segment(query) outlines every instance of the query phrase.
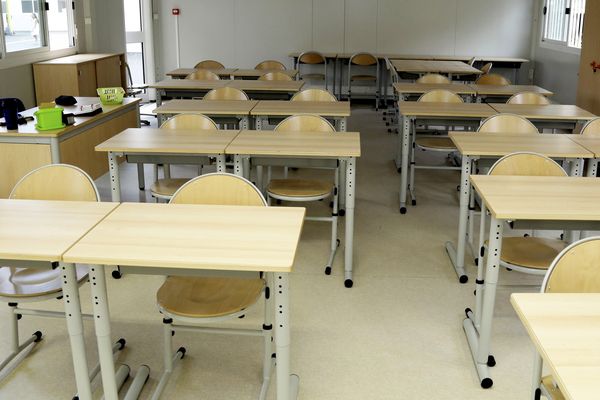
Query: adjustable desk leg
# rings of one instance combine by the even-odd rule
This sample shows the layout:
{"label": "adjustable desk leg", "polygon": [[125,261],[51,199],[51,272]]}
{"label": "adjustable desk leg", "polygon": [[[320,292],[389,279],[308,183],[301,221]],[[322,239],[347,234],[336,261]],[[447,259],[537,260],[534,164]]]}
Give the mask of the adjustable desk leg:
{"label": "adjustable desk leg", "polygon": [[345,242],[345,257],[344,261],[345,275],[344,285],[348,288],[353,287],[353,246],[354,224],[355,197],[356,183],[356,158],[353,157],[346,160],[346,192],[345,196],[346,200]]}
{"label": "adjustable desk leg", "polygon": [[290,375],[290,327],[289,304],[289,277],[287,273],[275,274],[274,284],[275,298],[275,334],[276,364],[276,381],[277,385],[276,390],[277,396],[277,400],[294,400],[297,396],[299,379],[297,375]]}
{"label": "adjustable desk leg", "polygon": [[411,132],[410,131],[413,119],[407,116],[400,115],[402,122],[401,151],[401,176],[399,200],[400,204],[400,213],[405,214],[407,210],[406,207],[406,201],[408,182],[408,173],[409,145]]}
{"label": "adjustable desk leg", "polygon": [[109,170],[110,177],[111,197],[112,202],[120,202],[121,197],[120,190],[120,186],[119,167],[117,158],[116,154],[112,152],[108,152]]}

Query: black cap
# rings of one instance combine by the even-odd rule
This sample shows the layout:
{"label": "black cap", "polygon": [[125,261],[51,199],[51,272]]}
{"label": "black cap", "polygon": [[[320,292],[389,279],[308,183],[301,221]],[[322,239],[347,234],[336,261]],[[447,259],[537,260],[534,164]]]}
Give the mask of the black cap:
{"label": "black cap", "polygon": [[74,96],[62,95],[60,96],[59,96],[55,99],[55,103],[58,105],[65,106],[71,106],[77,103],[77,101]]}

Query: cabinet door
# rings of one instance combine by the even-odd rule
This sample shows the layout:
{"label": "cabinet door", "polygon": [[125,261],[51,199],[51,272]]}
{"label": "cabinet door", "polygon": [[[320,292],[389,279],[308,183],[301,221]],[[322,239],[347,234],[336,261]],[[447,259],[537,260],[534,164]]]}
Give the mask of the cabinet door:
{"label": "cabinet door", "polygon": [[115,56],[96,61],[96,78],[98,87],[117,87],[121,86],[121,75],[120,56]]}
{"label": "cabinet door", "polygon": [[600,71],[595,72],[590,64],[594,61],[600,63],[600,40],[598,40],[600,33],[600,2],[596,1],[587,1],[586,7],[583,36],[582,51],[581,49],[577,101],[577,105],[595,114],[600,114]]}
{"label": "cabinet door", "polygon": [[36,98],[36,102],[38,105],[43,102],[50,102],[60,95],[69,95],[76,96],[80,95],[77,74],[76,65],[67,65],[35,64],[33,66],[35,84]]}
{"label": "cabinet door", "polygon": [[96,88],[97,88],[96,75],[96,68],[94,62],[89,62],[76,65],[77,70],[77,74],[79,86],[79,96],[93,97],[97,97]]}

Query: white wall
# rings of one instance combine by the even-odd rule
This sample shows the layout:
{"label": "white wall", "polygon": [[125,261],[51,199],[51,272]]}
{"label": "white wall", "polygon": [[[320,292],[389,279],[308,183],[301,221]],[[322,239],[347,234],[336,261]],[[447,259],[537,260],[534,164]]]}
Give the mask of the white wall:
{"label": "white wall", "polygon": [[158,28],[159,45],[162,53],[158,61],[162,73],[176,67],[175,46],[175,17],[170,14],[173,7],[180,7],[179,25],[181,57],[181,67],[192,66],[199,60],[213,58],[233,67],[252,67],[258,62],[267,58],[277,59],[290,65],[289,52],[307,50],[351,52],[360,50],[374,52],[461,55],[529,56],[534,0],[256,0],[161,0],[158,4],[159,21]]}

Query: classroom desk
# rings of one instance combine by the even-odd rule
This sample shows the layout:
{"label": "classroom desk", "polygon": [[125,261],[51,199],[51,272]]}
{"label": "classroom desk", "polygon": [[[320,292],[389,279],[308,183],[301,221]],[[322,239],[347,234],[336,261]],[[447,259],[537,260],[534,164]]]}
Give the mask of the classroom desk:
{"label": "classroom desk", "polygon": [[594,177],[597,176],[598,165],[600,162],[600,137],[577,135],[571,135],[570,138],[571,140],[585,148],[594,154],[593,159],[589,161],[586,173],[586,176]]}
{"label": "classroom desk", "polygon": [[184,113],[201,113],[218,120],[214,121],[219,123],[218,119],[223,117],[236,118],[239,122],[241,129],[248,129],[250,112],[259,102],[255,100],[208,100],[186,99],[174,99],[154,110],[158,117],[159,126],[168,118],[173,115]]}
{"label": "classroom desk", "polygon": [[[177,79],[185,79],[188,75],[197,71],[199,69],[193,68],[177,68],[166,73],[166,75],[172,78]],[[216,74],[222,79],[231,79],[231,75],[237,71],[237,68],[220,68],[214,69],[210,68],[208,69],[204,68],[202,69],[207,70]]]}
{"label": "classroom desk", "polygon": [[260,271],[273,274],[278,289],[270,291],[274,294],[274,340],[277,359],[276,368],[277,400],[295,399],[298,391],[298,376],[290,374],[290,356],[289,275],[292,271],[305,213],[305,208],[196,205],[140,203],[123,203],[62,256],[65,262],[90,264],[95,329],[101,365],[102,380],[105,395],[108,400],[118,400],[118,394],[111,345],[110,319],[104,269],[104,265],[119,265],[128,273],[159,275],[190,275],[211,274],[245,276],[255,277]]}
{"label": "classroom desk", "polygon": [[239,89],[247,93],[252,99],[278,99],[289,100],[293,94],[301,90],[305,83],[302,81],[271,81],[249,80],[234,80],[228,82],[227,86]]}
{"label": "classroom desk", "polygon": [[111,195],[112,201],[116,202],[120,201],[120,180],[118,164],[118,156],[124,156],[126,161],[143,165],[143,163],[162,164],[201,164],[205,165],[209,163],[208,156],[217,157],[217,172],[225,172],[225,148],[240,131],[216,130],[195,130],[148,128],[126,129],[114,137],[96,146],[96,152],[108,152],[108,158],[110,177]]}
{"label": "classroom desk", "polygon": [[516,293],[511,295],[511,303],[537,350],[550,369],[563,395],[570,400],[583,400],[596,398],[598,394],[597,380],[600,373],[600,294],[596,293]]}
{"label": "classroom desk", "polygon": [[[107,171],[106,161],[94,152],[94,146],[111,137],[126,128],[139,126],[139,99],[125,98],[122,105],[102,105],[103,113],[90,117],[75,117],[75,124],[61,129],[45,131],[38,131],[35,127],[36,121],[30,121],[25,125],[20,125],[16,131],[7,131],[5,127],[0,127],[0,198],[6,198],[16,183],[27,173],[41,166],[53,163],[68,163],[79,167],[85,171],[95,180]],[[65,113],[74,113],[79,105],[100,103],[100,99],[96,97],[77,97],[78,105],[62,107]],[[32,116],[38,107],[20,113],[24,116]]]}
{"label": "classroom desk", "polygon": [[534,152],[558,159],[574,159],[571,175],[581,176],[583,168],[583,160],[592,158],[594,154],[571,140],[572,134],[554,134],[522,135],[507,133],[474,133],[450,132],[449,136],[462,156],[458,234],[458,238],[456,248],[450,240],[444,244],[451,262],[461,283],[467,283],[468,277],[464,268],[467,243],[471,245],[471,251],[475,256],[478,252],[472,245],[473,219],[469,212],[469,205],[471,189],[469,180],[474,168],[473,163],[481,158],[496,159],[515,152]]}
{"label": "classroom desk", "polygon": [[202,80],[180,79],[166,79],[153,84],[148,85],[148,87],[156,89],[156,105],[161,107],[163,97],[180,97],[184,98],[201,97],[209,91],[213,89],[226,86],[229,81],[225,80]]}
{"label": "classroom desk", "polygon": [[414,128],[417,120],[432,124],[460,125],[465,126],[470,124],[478,125],[481,120],[497,113],[488,104],[474,103],[432,103],[410,102],[398,102],[398,108],[399,116],[398,120],[402,128],[402,133],[399,137],[399,144],[395,160],[396,166],[399,170],[401,175],[399,195],[400,209],[400,213],[404,215],[407,211],[406,206],[406,201],[407,191],[410,191],[414,205],[415,201],[412,185],[408,183],[409,171],[409,157],[414,148],[413,144],[415,135]]}
{"label": "classroom desk", "polygon": [[502,99],[506,98],[506,99],[515,94],[523,92],[532,92],[547,96],[551,96],[555,93],[535,85],[493,85],[469,84],[470,87],[475,90],[477,97],[477,101],[480,102],[487,98]]}
{"label": "classroom desk", "polygon": [[509,113],[522,116],[532,121],[537,126],[541,128],[566,128],[575,129],[578,124],[582,124],[589,120],[595,118],[595,115],[575,105],[556,104],[542,105],[510,104],[497,104],[495,103],[490,106],[499,113]]}
{"label": "classroom desk", "polygon": [[294,69],[288,70],[289,69],[284,70],[276,69],[236,69],[234,73],[231,74],[231,79],[257,79],[263,75],[267,73],[274,72],[278,72],[287,75],[293,79],[295,79],[298,73],[298,71]]}
{"label": "classroom desk", "polygon": [[62,257],[65,252],[102,219],[118,206],[114,203],[58,201],[16,200],[0,199],[0,265],[20,268],[24,267],[45,269],[49,270],[60,267],[63,272],[62,287],[64,305],[78,395],[81,400],[91,400],[92,396],[84,341],[82,317],[79,298],[79,292],[75,267],[73,263],[63,262]]}
{"label": "classroom desk", "polygon": [[476,90],[469,86],[470,85],[456,83],[444,84],[429,84],[405,82],[397,82],[392,85],[395,91],[397,92],[401,99],[403,98],[406,100],[407,95],[421,95],[432,90],[447,90],[465,97],[466,97],[469,102],[476,94]]}
{"label": "classroom desk", "polygon": [[462,323],[482,387],[489,388],[493,383],[489,373],[489,366],[494,364],[490,351],[491,333],[497,283],[498,279],[504,222],[510,220],[519,229],[579,229],[600,230],[600,209],[597,202],[600,197],[600,179],[587,177],[543,177],[470,175],[471,182],[489,211],[491,215],[485,272],[480,283],[476,284],[476,306],[474,311],[465,309],[466,317]]}
{"label": "classroom desk", "polygon": [[351,110],[350,103],[346,101],[332,102],[310,101],[289,101],[267,100],[262,100],[250,111],[250,115],[256,119],[256,129],[261,130],[267,123],[268,118],[274,117],[284,118],[288,116],[302,114],[313,114],[335,120],[336,124],[336,130],[341,131],[346,131],[347,119],[351,114]]}
{"label": "classroom desk", "polygon": [[309,166],[320,160],[322,166],[334,169],[338,166],[340,161],[346,161],[345,194],[345,254],[344,263],[345,269],[344,282],[346,287],[353,287],[353,252],[354,218],[356,183],[356,158],[361,155],[360,140],[360,134],[356,132],[347,132],[343,134],[315,132],[262,131],[243,131],[227,146],[226,154],[234,155],[235,159],[234,164],[235,173],[239,175],[249,175],[249,164],[246,160],[251,158],[255,160],[257,165],[287,165],[286,161],[279,161],[275,159],[313,159]]}
{"label": "classroom desk", "polygon": [[398,73],[414,73],[419,74],[434,73],[438,73],[452,75],[479,75],[483,72],[461,61],[422,60],[391,60],[392,64]]}

